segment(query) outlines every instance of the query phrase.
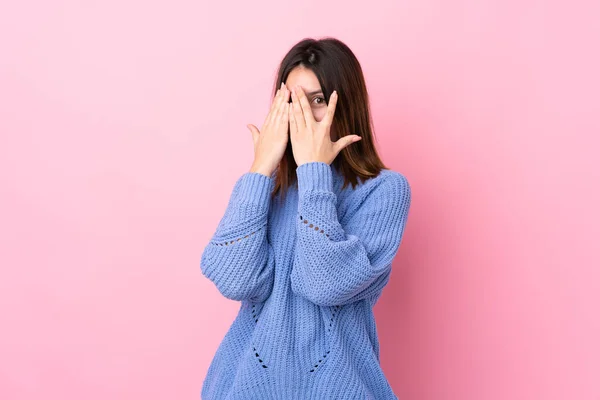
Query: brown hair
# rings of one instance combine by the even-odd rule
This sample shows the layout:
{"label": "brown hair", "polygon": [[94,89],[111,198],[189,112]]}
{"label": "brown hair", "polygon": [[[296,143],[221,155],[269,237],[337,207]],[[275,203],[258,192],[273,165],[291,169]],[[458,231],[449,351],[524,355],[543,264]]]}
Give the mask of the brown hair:
{"label": "brown hair", "polygon": [[[282,60],[278,70],[273,92],[274,97],[281,83],[286,81],[288,76],[293,69],[299,66],[312,70],[317,77],[327,103],[334,88],[339,95],[331,131],[332,142],[348,134],[360,135],[362,139],[347,146],[340,152],[331,165],[344,175],[343,189],[351,183],[353,188],[358,184],[358,178],[365,180],[377,176],[382,169],[388,169],[383,163],[375,149],[373,127],[365,81],[359,62],[347,45],[335,38],[328,37],[318,40],[306,37],[292,47]],[[283,197],[288,187],[297,183],[296,171],[297,165],[293,156],[291,140],[289,140],[286,150],[274,174],[275,186],[272,196],[281,193]]]}

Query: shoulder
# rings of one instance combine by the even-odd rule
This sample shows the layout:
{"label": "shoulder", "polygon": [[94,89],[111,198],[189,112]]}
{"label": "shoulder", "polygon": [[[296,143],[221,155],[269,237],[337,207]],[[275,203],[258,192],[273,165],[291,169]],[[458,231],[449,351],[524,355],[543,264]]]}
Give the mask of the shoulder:
{"label": "shoulder", "polygon": [[359,236],[366,241],[384,235],[395,243],[402,232],[408,217],[411,200],[411,190],[407,177],[401,173],[391,170],[383,170],[376,176],[366,180],[359,185],[343,199],[339,208],[340,223],[347,233]]}
{"label": "shoulder", "polygon": [[362,202],[368,198],[376,198],[379,200],[389,200],[403,202],[410,202],[411,192],[411,186],[406,176],[398,171],[388,169],[384,169],[376,176],[361,182],[354,190],[352,197],[356,201]]}
{"label": "shoulder", "polygon": [[345,196],[340,209],[345,219],[360,214],[365,214],[373,217],[382,212],[385,214],[391,213],[399,218],[408,212],[411,200],[411,188],[408,180],[404,174],[393,170],[381,170],[377,176],[363,181]]}

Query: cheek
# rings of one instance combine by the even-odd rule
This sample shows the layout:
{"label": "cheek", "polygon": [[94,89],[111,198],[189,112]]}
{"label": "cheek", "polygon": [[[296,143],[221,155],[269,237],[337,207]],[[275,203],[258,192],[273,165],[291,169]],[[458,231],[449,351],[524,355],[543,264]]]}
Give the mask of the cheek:
{"label": "cheek", "polygon": [[321,107],[319,108],[313,108],[312,111],[314,117],[316,121],[320,122],[324,117],[326,113],[326,108]]}

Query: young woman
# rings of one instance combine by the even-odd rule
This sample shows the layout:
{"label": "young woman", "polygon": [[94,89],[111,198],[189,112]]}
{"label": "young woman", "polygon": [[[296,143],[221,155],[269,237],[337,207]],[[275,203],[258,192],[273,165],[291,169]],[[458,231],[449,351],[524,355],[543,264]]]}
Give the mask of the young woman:
{"label": "young woman", "polygon": [[201,257],[201,272],[213,282],[224,297],[241,302],[240,310],[217,350],[202,386],[201,398],[205,400],[249,399],[319,400],[334,399],[397,399],[380,367],[378,336],[372,309],[390,278],[391,268],[405,229],[411,198],[410,186],[402,174],[385,167],[375,150],[367,91],[359,62],[349,48],[339,40],[327,38],[321,40],[303,39],[290,50],[280,65],[273,102],[261,130],[249,124],[254,142],[255,159],[249,171],[242,175],[235,184],[225,213]]}

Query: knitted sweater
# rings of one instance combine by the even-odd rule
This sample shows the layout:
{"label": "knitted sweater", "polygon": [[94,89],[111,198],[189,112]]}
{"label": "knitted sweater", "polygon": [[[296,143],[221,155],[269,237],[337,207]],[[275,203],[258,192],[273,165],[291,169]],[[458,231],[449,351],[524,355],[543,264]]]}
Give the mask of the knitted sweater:
{"label": "knitted sweater", "polygon": [[401,174],[392,170],[382,170],[378,176],[342,189],[343,177],[333,166],[323,162],[309,162],[296,167],[297,184],[290,187],[282,203],[269,197],[274,185],[274,178],[255,172],[246,172],[236,182],[226,210],[212,238],[203,251],[200,264],[203,275],[211,280],[224,297],[241,302],[239,311],[216,351],[203,383],[200,397],[204,400],[329,400],[397,399],[380,366],[378,337],[372,309],[390,278],[391,265],[401,242],[410,206],[411,192],[407,179]]}

